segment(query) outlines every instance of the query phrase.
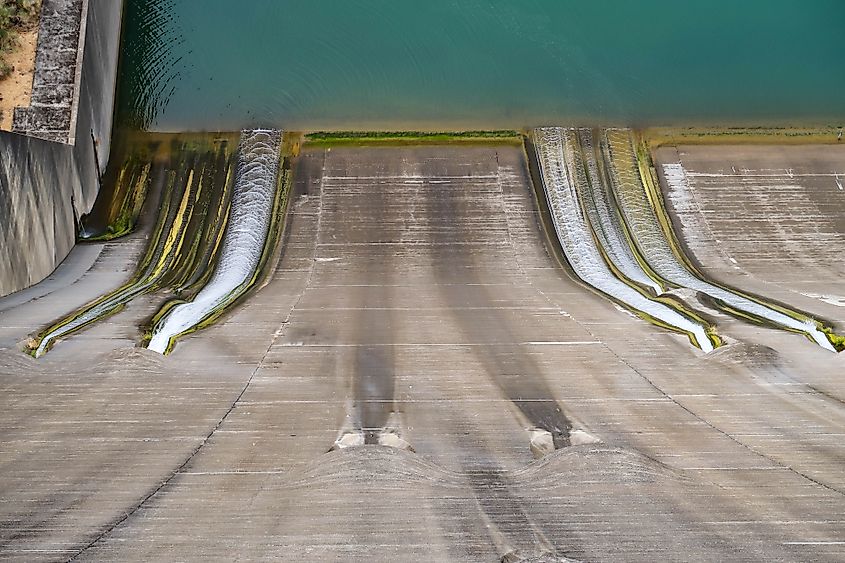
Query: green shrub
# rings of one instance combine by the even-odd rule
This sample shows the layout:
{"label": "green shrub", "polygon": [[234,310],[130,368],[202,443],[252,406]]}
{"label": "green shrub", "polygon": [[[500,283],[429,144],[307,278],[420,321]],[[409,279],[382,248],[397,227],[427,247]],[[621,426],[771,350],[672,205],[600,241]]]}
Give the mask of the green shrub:
{"label": "green shrub", "polygon": [[17,32],[33,28],[37,21],[40,10],[41,0],[0,0],[0,79],[7,77],[13,69],[4,58],[4,54],[12,52],[17,46]]}
{"label": "green shrub", "polygon": [[0,53],[10,50],[14,43],[14,36],[15,34],[12,25],[12,18],[13,14],[12,9],[8,6],[0,3]]}
{"label": "green shrub", "polygon": [[11,24],[18,28],[27,28],[36,21],[40,7],[40,0],[0,0],[4,5],[5,9],[9,11]]}

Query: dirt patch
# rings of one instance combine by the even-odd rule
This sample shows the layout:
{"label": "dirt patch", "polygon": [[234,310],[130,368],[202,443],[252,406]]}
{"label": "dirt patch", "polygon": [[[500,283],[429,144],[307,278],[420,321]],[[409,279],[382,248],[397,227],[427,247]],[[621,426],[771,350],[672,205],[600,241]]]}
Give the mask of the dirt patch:
{"label": "dirt patch", "polygon": [[38,27],[34,25],[31,30],[21,31],[17,33],[18,48],[12,53],[4,54],[4,59],[13,69],[12,73],[4,79],[0,80],[0,130],[10,131],[12,127],[13,113],[15,107],[29,107],[35,64],[38,33]]}

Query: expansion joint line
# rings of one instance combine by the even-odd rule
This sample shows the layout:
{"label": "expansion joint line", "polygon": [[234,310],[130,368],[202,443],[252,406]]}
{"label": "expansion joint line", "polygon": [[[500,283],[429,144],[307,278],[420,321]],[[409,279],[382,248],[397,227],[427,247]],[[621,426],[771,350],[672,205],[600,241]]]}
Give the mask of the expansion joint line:
{"label": "expansion joint line", "polygon": [[281,324],[280,330],[276,331],[259,361],[237,396],[228,409],[208,433],[181,464],[164,480],[158,484],[154,490],[89,543],[71,557],[68,562],[77,560],[84,552],[93,547],[132,516],[171,482],[176,477],[182,472],[207,444],[235,409],[250,386],[257,373],[262,367],[274,345],[283,332],[281,328],[286,327],[294,311],[301,300],[310,282],[311,275],[309,273],[309,282],[304,285],[301,293]]}
{"label": "expansion joint line", "polygon": [[[764,287],[779,290],[785,290],[792,294],[807,297],[791,288],[782,286],[765,279],[761,278],[756,274],[734,261],[734,260],[723,244],[716,244],[715,246],[728,267],[739,271],[745,276]],[[703,212],[704,206],[702,206],[699,196],[699,191],[693,188],[691,181],[686,173],[686,169],[682,155],[677,149],[675,149],[677,161],[684,168],[686,193],[689,194],[696,207],[696,211],[705,227],[710,234],[710,238],[715,242],[717,238],[714,231],[707,213]],[[821,394],[826,395],[825,393],[810,386],[810,387]],[[834,397],[830,397],[842,404],[843,401]]]}
{"label": "expansion joint line", "polygon": [[[514,254],[514,259],[521,276],[529,286],[537,292],[546,302],[559,311],[563,311],[559,304],[554,301],[543,291],[535,285],[523,266],[513,235],[510,222],[510,215],[507,208],[503,206],[503,210],[506,220],[506,230],[508,238],[508,242]],[[595,333],[586,326],[566,312],[567,315],[583,330],[588,334],[597,342],[602,342]],[[505,200],[505,196],[499,168],[497,166],[497,184],[503,204]],[[535,218],[537,228],[543,233],[546,231],[538,209]],[[557,262],[557,259],[552,257],[550,249],[546,249],[547,254],[550,254],[550,258],[553,262]],[[498,165],[498,152],[496,157]],[[550,233],[545,236],[552,237]],[[531,197],[538,197],[536,194]]]}
{"label": "expansion joint line", "polygon": [[[511,215],[506,204],[506,199],[502,181],[498,150],[495,154],[496,166],[496,185],[499,192],[505,222],[508,244],[513,252],[515,263],[522,279],[545,300],[556,309],[561,310],[548,296],[533,284],[523,265],[516,245],[511,226]],[[546,552],[556,554],[562,552],[565,558],[570,549],[558,549],[551,543],[542,530],[537,528],[534,521],[524,513],[535,539]],[[481,504],[477,494],[473,492],[480,515],[484,520],[488,529],[501,535],[502,533],[497,525],[491,521]],[[493,544],[500,547],[493,534],[487,534]],[[596,337],[589,330],[585,329],[594,339]],[[569,417],[570,413],[565,413]]]}
{"label": "expansion joint line", "polygon": [[[756,450],[718,427],[679,402],[623,358],[605,342],[597,337],[592,331],[575,317],[570,315],[571,319],[581,328],[597,341],[610,353],[645,381],[656,391],[699,421],[753,454],[764,459],[777,466],[787,470],[796,475],[812,483],[837,494],[845,496],[845,492],[824,483],[788,465],[782,463]],[[544,292],[533,284],[530,278],[524,270],[517,254],[516,263],[522,275],[527,279],[528,283],[554,307],[560,309],[559,305]],[[508,234],[512,248],[516,251],[510,230],[508,221]]]}
{"label": "expansion joint line", "polygon": [[251,374],[235,399],[223,415],[183,462],[162,481],[157,485],[155,489],[146,496],[95,538],[72,556],[68,562],[77,560],[84,552],[93,547],[133,515],[168,485],[177,476],[184,470],[210,440],[234,410],[249,387],[272,346],[272,342]]}
{"label": "expansion joint line", "polygon": [[780,462],[773,458],[757,450],[725,431],[715,425],[705,418],[681,403],[671,395],[663,390],[649,378],[620,356],[606,345],[605,346],[610,352],[625,365],[645,381],[650,386],[664,397],[680,408],[711,429],[722,435],[751,453],[810,482],[838,495],[845,496],[845,492],[837,488],[824,483],[790,466]]}

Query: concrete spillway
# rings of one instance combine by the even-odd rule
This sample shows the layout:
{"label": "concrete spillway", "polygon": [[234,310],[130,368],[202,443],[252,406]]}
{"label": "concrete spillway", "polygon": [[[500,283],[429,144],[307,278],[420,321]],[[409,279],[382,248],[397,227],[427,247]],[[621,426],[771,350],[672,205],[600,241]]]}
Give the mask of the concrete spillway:
{"label": "concrete spillway", "polygon": [[[606,134],[607,144],[610,155],[609,160],[614,170],[614,177],[618,179],[614,186],[623,214],[637,245],[654,271],[670,284],[700,292],[720,302],[728,311],[806,335],[820,346],[831,351],[837,351],[819,322],[797,311],[783,311],[734,291],[710,283],[692,271],[690,265],[684,264],[670,245],[665,229],[661,225],[657,215],[659,196],[655,193],[649,194],[643,180],[645,174],[637,157],[629,130],[609,130]],[[670,170],[666,176],[668,182],[684,181]]]}
{"label": "concrete spillway", "polygon": [[[124,242],[129,245],[146,242],[146,251],[139,258],[134,274],[120,286],[55,321],[30,340],[26,349],[37,358],[44,355],[55,343],[89,327],[109,316],[117,313],[133,302],[143,301],[143,296],[167,289],[180,291],[201,282],[214,259],[225,224],[231,193],[230,175],[234,165],[228,142],[209,143],[207,139],[200,137],[190,149],[183,143],[174,143],[162,159],[152,158],[151,145],[141,143],[115,155],[115,162],[120,171],[116,176],[123,177],[124,169],[141,170],[141,174],[129,174],[136,179],[103,189],[96,205],[107,209],[128,200],[137,208],[148,190],[152,192],[145,207],[139,231]],[[124,227],[114,229],[109,222],[101,231],[110,234],[125,234]]]}
{"label": "concrete spillway", "polygon": [[281,132],[273,130],[252,130],[243,132],[239,148],[237,173],[228,224],[217,265],[210,280],[191,302],[178,305],[165,314],[154,327],[148,348],[163,354],[171,348],[176,337],[192,329],[212,314],[224,308],[238,298],[246,288],[258,265],[264,249],[270,224],[277,184],[280,154]]}
{"label": "concrete spillway", "polygon": [[141,282],[132,284],[108,296],[94,304],[77,316],[72,318],[66,323],[51,330],[42,338],[33,351],[33,355],[37,358],[43,356],[57,340],[79,330],[105,316],[114,312],[136,297],[146,292],[153,285],[154,280],[146,278]]}
{"label": "concrete spillway", "polygon": [[713,345],[704,325],[660,302],[650,299],[614,275],[604,258],[598,246],[589,220],[585,213],[580,200],[578,184],[586,191],[586,175],[577,144],[575,130],[560,128],[543,128],[535,130],[536,147],[542,177],[556,232],[567,260],[577,276],[589,285],[618,301],[639,314],[654,319],[690,336],[691,341],[705,351],[713,351]]}
{"label": "concrete spillway", "polygon": [[[17,343],[66,308],[116,287],[144,257],[144,232],[107,243],[79,284],[61,274],[34,299],[0,300],[0,445],[4,486],[0,489],[0,559],[34,561],[119,561],[201,559],[373,562],[432,561],[661,561],[679,559],[746,561],[841,561],[845,556],[843,511],[844,355],[832,355],[792,334],[725,323],[743,341],[703,355],[674,335],[620,313],[562,271],[547,247],[522,148],[510,145],[467,146],[323,147],[305,144],[296,159],[278,267],[268,269],[268,283],[212,329],[180,342],[174,359],[135,346],[138,325],[154,313],[162,297],[143,298],[37,361],[19,352]],[[350,413],[367,429],[386,427],[411,444],[416,453],[376,444],[328,452]],[[744,268],[739,243],[726,237],[738,210],[749,206],[748,191],[731,191],[727,179],[707,218]],[[773,252],[752,263],[763,281],[782,274],[805,280],[805,263],[829,269],[830,249],[816,246],[799,265]],[[565,429],[565,420],[598,436],[604,443],[565,446],[535,460],[536,428]],[[803,179],[796,196],[827,202],[839,192],[833,177]],[[765,168],[789,167],[802,155],[790,148],[765,161]],[[811,166],[825,171],[845,157],[828,146]],[[839,278],[831,271],[811,291],[838,294]],[[817,311],[845,323],[845,308],[819,302]],[[819,219],[833,223],[844,215],[841,197]],[[768,239],[767,227],[753,223],[747,235]],[[795,227],[809,237],[815,233],[806,220]]]}

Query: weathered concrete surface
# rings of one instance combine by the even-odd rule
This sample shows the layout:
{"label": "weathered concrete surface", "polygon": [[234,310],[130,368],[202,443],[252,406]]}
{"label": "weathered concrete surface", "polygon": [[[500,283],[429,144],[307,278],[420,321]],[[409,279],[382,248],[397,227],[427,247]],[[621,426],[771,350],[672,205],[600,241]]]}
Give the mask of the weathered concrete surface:
{"label": "weathered concrete surface", "polygon": [[89,0],[42,0],[39,22],[39,32],[32,92],[29,106],[15,109],[12,130],[16,133],[51,141],[73,144],[73,137],[81,72],[80,65],[84,50],[84,27]]}
{"label": "weathered concrete surface", "polygon": [[91,209],[98,191],[100,175],[107,162],[110,147],[121,18],[123,2],[112,0],[88,0],[84,54],[82,61],[75,126],[72,132],[76,144],[67,145],[7,132],[0,131],[0,266],[0,296],[20,290],[40,281],[50,274],[69,253],[75,241],[74,220]]}
{"label": "weathered concrete surface", "polygon": [[[546,249],[521,150],[511,147],[305,150],[296,168],[297,187],[281,261],[268,285],[223,323],[187,339],[166,360],[131,350],[111,332],[123,333],[137,310],[126,310],[35,362],[9,348],[0,354],[0,467],[4,476],[0,498],[0,555],[13,560],[64,559],[78,552],[81,560],[225,559],[319,561],[496,561],[505,556],[594,560],[840,560],[845,555],[843,405],[842,359],[790,334],[772,352],[752,340],[778,331],[751,331],[749,340],[706,357],[677,336],[637,320],[570,281]],[[602,443],[564,447],[535,461],[529,443],[535,426],[554,430],[568,424],[601,438]],[[328,452],[339,435],[360,429],[369,443],[388,432],[400,435],[416,453],[373,445]],[[19,320],[57,306],[62,290],[7,310]],[[109,243],[82,282],[101,273],[133,259],[110,253],[121,245]],[[8,325],[0,319],[4,345],[26,336],[24,324]],[[805,358],[815,363],[814,374],[794,363]],[[825,379],[827,396],[808,385]]]}
{"label": "weathered concrete surface", "polygon": [[[840,334],[845,333],[845,258],[841,252],[845,239],[845,146],[833,145],[786,146],[688,146],[660,148],[656,153],[656,166],[661,176],[661,186],[677,232],[691,255],[708,275],[717,280],[788,304],[830,321]],[[776,348],[782,361],[791,361],[802,367],[805,379],[822,389],[831,389],[843,368],[842,358],[814,355],[808,358],[785,341],[795,337],[765,329],[752,327],[723,316],[718,319],[721,327],[735,336]],[[684,167],[686,181],[672,187],[663,175],[663,166],[679,165]]]}
{"label": "weathered concrete surface", "polygon": [[684,238],[694,254],[706,268],[733,273],[743,271],[763,281],[788,288],[794,292],[823,296],[826,290],[837,289],[843,299],[834,304],[819,300],[822,305],[838,305],[827,309],[838,319],[845,319],[845,290],[841,285],[845,272],[845,260],[839,250],[845,247],[845,146],[833,145],[811,146],[685,146],[657,150],[658,165],[680,163],[687,172],[687,190],[667,191],[667,199],[684,230]]}

